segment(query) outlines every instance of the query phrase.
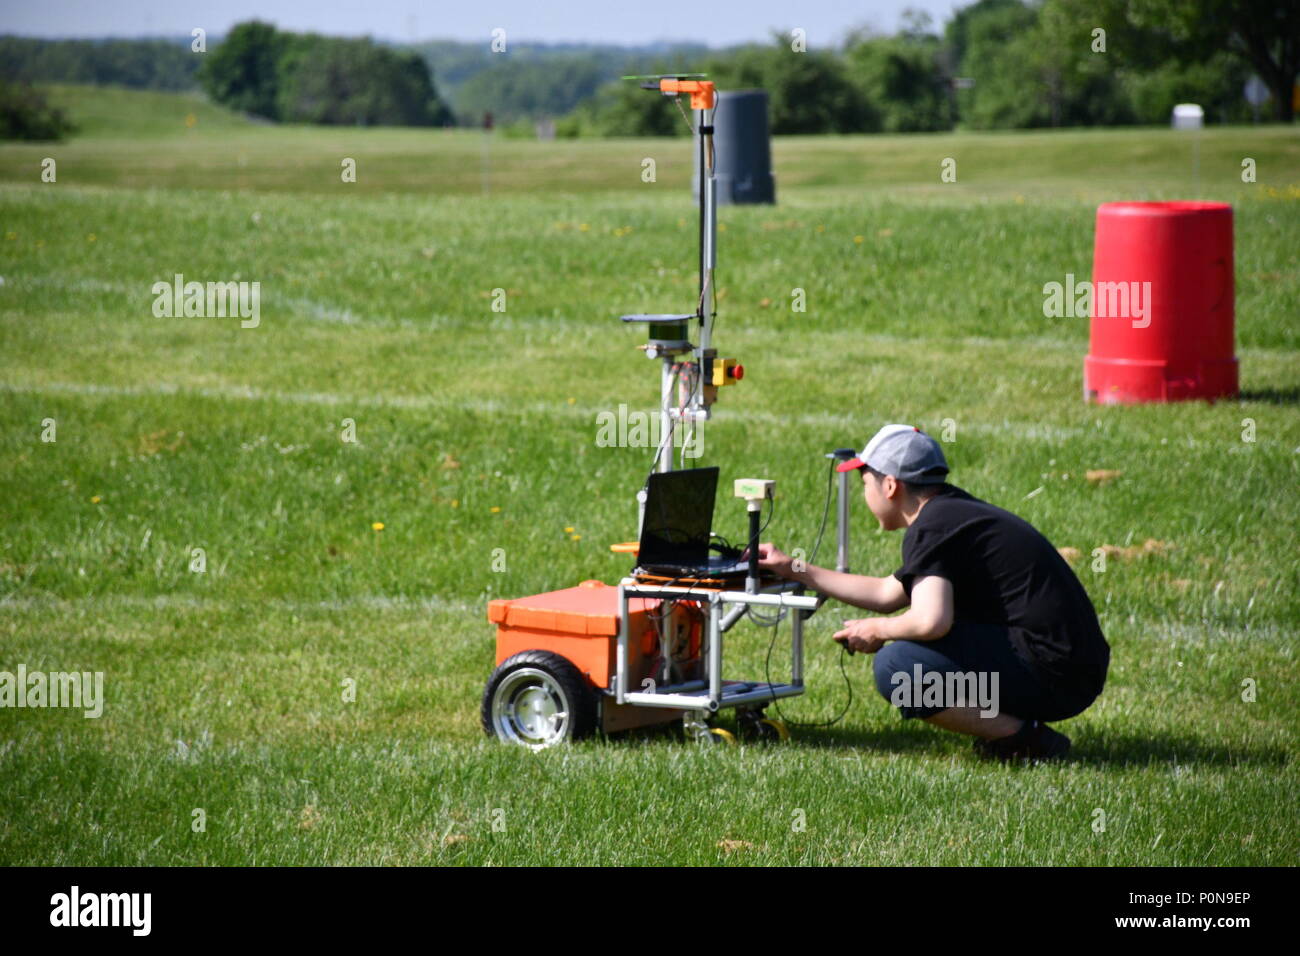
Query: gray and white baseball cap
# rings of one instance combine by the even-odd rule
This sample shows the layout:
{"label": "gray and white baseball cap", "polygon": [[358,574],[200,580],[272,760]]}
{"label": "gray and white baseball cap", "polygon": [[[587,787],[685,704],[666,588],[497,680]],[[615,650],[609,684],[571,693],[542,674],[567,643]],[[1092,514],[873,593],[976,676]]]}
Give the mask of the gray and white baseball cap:
{"label": "gray and white baseball cap", "polygon": [[946,482],[949,469],[944,455],[937,441],[916,427],[902,424],[891,424],[883,427],[873,436],[859,456],[838,466],[836,470],[842,472],[860,468],[867,465],[876,471],[913,484],[936,484]]}

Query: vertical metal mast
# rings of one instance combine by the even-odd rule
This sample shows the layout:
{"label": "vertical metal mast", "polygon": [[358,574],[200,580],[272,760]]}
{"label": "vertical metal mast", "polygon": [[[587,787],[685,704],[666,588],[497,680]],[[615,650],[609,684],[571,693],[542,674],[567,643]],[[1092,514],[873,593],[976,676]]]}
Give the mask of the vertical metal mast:
{"label": "vertical metal mast", "polygon": [[[716,266],[716,188],[712,125],[707,122],[717,102],[714,83],[696,78],[704,74],[625,78],[642,80],[641,86],[674,97],[688,95],[695,116],[701,174],[699,208],[699,295],[694,314],[642,314],[622,316],[623,321],[649,322],[653,330],[646,351],[648,357],[661,359],[660,444],[653,469],[662,472],[672,470],[673,438],[677,426],[688,425],[694,429],[709,418],[717,386],[740,378],[743,371],[732,359],[729,366],[720,368],[721,381],[715,380],[711,337],[716,308],[714,273]],[[678,374],[685,373],[691,385],[689,398],[679,412],[672,393]],[[691,346],[689,322],[693,317],[700,321],[699,345]],[[690,352],[694,361],[679,361]]]}
{"label": "vertical metal mast", "polygon": [[[716,312],[713,281],[716,264],[716,181],[714,173],[713,138],[713,126],[705,123],[708,117],[708,109],[701,108],[697,110],[697,128],[699,132],[700,169],[701,173],[700,206],[700,298],[698,311],[701,323],[700,354],[701,358],[711,346],[711,325]],[[713,90],[709,90],[711,104]]]}
{"label": "vertical metal mast", "polygon": [[[716,106],[717,95],[714,83],[700,78],[703,74],[624,77],[641,81],[641,87],[672,97],[688,95],[695,118],[700,175],[699,216],[699,293],[694,314],[633,314],[621,316],[622,321],[647,323],[651,328],[650,341],[643,347],[648,358],[661,360],[660,435],[653,471],[672,471],[675,428],[688,427],[695,442],[693,458],[700,454],[698,431],[711,416],[710,406],[716,400],[718,387],[736,383],[743,377],[744,369],[734,358],[718,359],[712,345],[712,325],[717,312],[714,279],[717,255],[716,186],[714,154],[714,129],[710,121]],[[691,385],[687,402],[678,405],[672,392],[682,373]],[[699,345],[690,342],[690,319],[700,321]],[[645,488],[637,494],[639,505],[638,530],[644,521]],[[692,360],[682,361],[689,354]]]}

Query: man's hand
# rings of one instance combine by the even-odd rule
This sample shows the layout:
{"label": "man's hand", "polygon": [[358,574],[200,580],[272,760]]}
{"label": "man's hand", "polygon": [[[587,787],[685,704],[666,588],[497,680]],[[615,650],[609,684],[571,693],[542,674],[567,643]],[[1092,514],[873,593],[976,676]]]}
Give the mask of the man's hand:
{"label": "man's hand", "polygon": [[843,629],[833,635],[833,639],[851,650],[866,653],[875,653],[884,646],[886,639],[881,632],[882,618],[845,620]]}
{"label": "man's hand", "polygon": [[[759,567],[770,571],[783,578],[790,578],[792,574],[793,559],[775,547],[771,542],[758,544]],[[740,560],[748,560],[749,551],[747,547],[742,554]]]}

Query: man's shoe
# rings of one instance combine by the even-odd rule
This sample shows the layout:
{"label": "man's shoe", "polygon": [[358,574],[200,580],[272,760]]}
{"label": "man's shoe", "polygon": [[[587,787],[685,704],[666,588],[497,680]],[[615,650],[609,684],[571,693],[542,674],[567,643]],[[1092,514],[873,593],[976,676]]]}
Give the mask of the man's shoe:
{"label": "man's shoe", "polygon": [[1023,760],[1033,762],[1055,760],[1064,757],[1070,749],[1071,741],[1067,736],[1036,720],[1025,721],[1020,731],[1008,737],[992,740],[977,738],[974,743],[974,750],[981,759],[1002,761]]}

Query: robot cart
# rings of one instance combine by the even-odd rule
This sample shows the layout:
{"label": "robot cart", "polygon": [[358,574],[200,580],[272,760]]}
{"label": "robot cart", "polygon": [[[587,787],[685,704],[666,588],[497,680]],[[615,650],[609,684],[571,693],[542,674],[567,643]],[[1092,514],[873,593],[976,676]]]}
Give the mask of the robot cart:
{"label": "robot cart", "polygon": [[[658,584],[627,576],[615,588],[600,581],[586,581],[576,587],[520,599],[491,601],[487,616],[498,625],[497,668],[486,688],[481,715],[484,730],[502,740],[539,749],[570,739],[681,720],[687,736],[701,742],[733,741],[730,732],[709,725],[720,709],[736,708],[739,732],[754,739],[786,739],[785,727],[763,713],[772,700],[803,694],[803,618],[817,608],[819,599],[799,593],[795,582],[778,582],[757,592],[730,590],[716,584]],[[749,682],[723,679],[723,634],[753,605],[793,609],[790,683]]]}
{"label": "robot cart", "polygon": [[[680,720],[687,736],[700,742],[735,741],[731,733],[710,723],[721,710],[735,708],[739,733],[754,739],[786,739],[789,735],[781,722],[767,717],[763,709],[774,701],[803,694],[803,624],[826,599],[804,593],[804,585],[751,572],[742,591],[717,580],[655,579],[648,575],[624,576],[616,587],[594,579],[569,588],[523,598],[491,600],[487,618],[497,624],[496,668],[484,692],[481,714],[484,731],[502,740],[538,749],[601,731],[607,733]],[[788,610],[791,621],[791,670],[789,683],[724,679],[724,634],[753,608]],[[848,572],[849,474],[839,475],[836,569]],[[835,462],[852,458],[853,449],[839,449],[826,455]],[[751,543],[757,540],[757,521],[751,517]]]}
{"label": "robot cart", "polygon": [[[736,709],[740,734],[760,739],[786,739],[785,726],[763,714],[768,703],[803,694],[803,622],[825,599],[804,594],[802,585],[761,574],[756,559],[761,503],[773,495],[774,481],[750,479],[736,482],[736,495],[748,501],[751,559],[742,591],[730,580],[655,578],[644,573],[624,577],[615,587],[594,579],[559,591],[488,603],[488,619],[497,625],[496,667],[482,696],[481,719],[485,732],[502,740],[538,749],[601,731],[607,733],[680,720],[688,736],[703,743],[734,739],[730,733],[709,723],[721,709]],[[736,359],[720,358],[710,344],[716,308],[713,279],[716,257],[716,192],[713,143],[714,85],[693,75],[639,77],[642,86],[668,96],[688,96],[695,115],[701,183],[699,202],[699,293],[695,314],[639,314],[620,317],[649,330],[649,342],[641,347],[648,358],[661,360],[660,442],[654,467],[661,472],[672,470],[674,429],[694,437],[704,427],[720,388],[738,384],[745,372]],[[791,670],[789,683],[726,680],[723,676],[723,635],[754,607],[792,611]],[[840,475],[838,569],[847,570],[848,480]],[[690,343],[692,321],[700,323],[698,345]],[[826,457],[851,459],[852,449],[839,449]],[[636,544],[620,544],[611,550],[631,553]],[[645,490],[637,496],[644,523]]]}

